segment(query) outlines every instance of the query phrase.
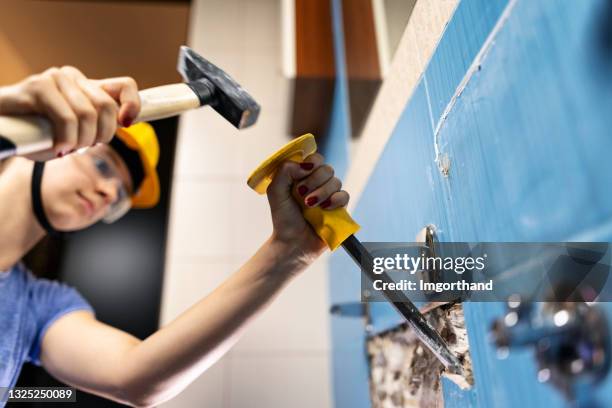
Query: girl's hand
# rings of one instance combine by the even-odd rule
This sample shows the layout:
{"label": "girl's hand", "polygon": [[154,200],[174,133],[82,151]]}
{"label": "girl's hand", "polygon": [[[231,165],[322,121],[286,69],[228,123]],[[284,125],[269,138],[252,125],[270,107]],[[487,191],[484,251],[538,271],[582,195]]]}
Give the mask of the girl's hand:
{"label": "girl's hand", "polygon": [[140,112],[140,100],[136,82],[128,77],[97,80],[91,80],[74,67],[67,66],[60,68],[51,68],[40,74],[31,76],[14,85],[0,88],[0,115],[40,114],[46,117],[52,122],[54,129],[54,141],[53,150],[55,154],[60,156],[78,148],[91,146],[99,142],[108,143],[115,133],[118,123],[123,126],[129,126]]}
{"label": "girl's hand", "polygon": [[273,228],[273,235],[272,239],[286,246],[302,262],[309,264],[325,250],[326,244],[321,240],[303,217],[301,208],[294,197],[292,191],[309,207],[321,207],[324,211],[346,206],[349,200],[349,194],[341,189],[341,181],[334,176],[334,171],[331,166],[324,164],[324,159],[322,155],[316,153],[306,158],[302,163],[287,161],[279,167],[272,182],[267,189],[267,194],[272,214]]}

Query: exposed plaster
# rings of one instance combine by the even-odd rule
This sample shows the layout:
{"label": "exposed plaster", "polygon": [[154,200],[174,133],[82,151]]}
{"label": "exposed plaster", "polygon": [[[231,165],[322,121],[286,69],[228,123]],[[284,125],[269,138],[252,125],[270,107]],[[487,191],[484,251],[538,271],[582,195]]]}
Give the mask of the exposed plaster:
{"label": "exposed plaster", "polygon": [[426,315],[429,321],[447,342],[451,351],[457,355],[464,365],[466,378],[450,375],[443,371],[443,366],[427,348],[423,347],[411,330],[405,325],[368,339],[367,349],[371,367],[370,388],[373,408],[426,407],[443,407],[444,404],[440,381],[441,376],[445,376],[464,389],[471,387],[473,380],[472,367],[462,305],[436,305]]}

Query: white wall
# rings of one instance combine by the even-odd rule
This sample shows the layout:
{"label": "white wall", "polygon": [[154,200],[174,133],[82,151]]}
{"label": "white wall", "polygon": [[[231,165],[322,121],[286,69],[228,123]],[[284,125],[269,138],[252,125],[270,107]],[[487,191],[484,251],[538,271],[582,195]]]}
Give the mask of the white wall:
{"label": "white wall", "polygon": [[[250,190],[246,184],[247,175],[264,158],[289,140],[287,121],[289,116],[289,82],[282,77],[280,0],[199,0],[193,2],[189,35],[191,47],[228,72],[252,94],[262,106],[259,122],[253,128],[239,132],[209,108],[184,115],[181,120],[174,178],[167,260],[163,293],[161,324],[165,324],[212,290],[242,264],[268,236],[272,229],[266,199]],[[324,407],[331,406],[330,352],[327,279],[325,262],[320,262],[291,284],[249,330],[237,346],[175,400],[167,403],[165,407]]]}

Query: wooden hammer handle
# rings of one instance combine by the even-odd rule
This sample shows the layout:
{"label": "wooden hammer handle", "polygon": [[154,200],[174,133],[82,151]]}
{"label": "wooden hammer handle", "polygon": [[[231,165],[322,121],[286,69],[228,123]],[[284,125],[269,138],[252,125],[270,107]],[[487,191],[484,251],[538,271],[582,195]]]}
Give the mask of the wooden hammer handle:
{"label": "wooden hammer handle", "polygon": [[[50,149],[53,145],[53,127],[50,121],[42,116],[28,115],[18,116],[0,116],[0,160],[15,155],[25,155]],[[200,101],[198,97],[190,87],[183,83],[179,83],[151,88],[140,91],[141,107],[140,113],[134,122],[150,121],[175,116],[192,109],[200,107]]]}
{"label": "wooden hammer handle", "polygon": [[183,83],[179,83],[151,88],[140,91],[139,94],[141,101],[141,110],[135,122],[150,121],[176,116],[186,111],[200,107],[200,101],[198,97],[190,87]]}

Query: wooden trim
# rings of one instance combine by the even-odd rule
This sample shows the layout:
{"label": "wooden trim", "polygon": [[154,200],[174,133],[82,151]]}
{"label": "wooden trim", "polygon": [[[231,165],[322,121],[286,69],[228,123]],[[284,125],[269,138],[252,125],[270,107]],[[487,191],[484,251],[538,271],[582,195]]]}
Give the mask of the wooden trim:
{"label": "wooden trim", "polygon": [[352,0],[343,2],[342,12],[346,63],[352,135],[360,134],[366,119],[382,81],[374,12],[372,0]]}
{"label": "wooden trim", "polygon": [[326,132],[330,117],[335,81],[335,64],[331,7],[330,0],[295,0],[295,68],[296,76],[292,83],[293,91],[293,106],[289,132],[295,136],[310,132],[321,138]]}
{"label": "wooden trim", "polygon": [[295,15],[296,55],[296,65],[297,77],[326,78],[335,78],[335,69],[333,35],[331,9],[330,0],[295,0]]}
{"label": "wooden trim", "polygon": [[293,94],[292,98],[293,104],[290,134],[294,136],[299,136],[306,133],[311,133],[316,136],[318,141],[321,142],[323,137],[326,135],[331,113],[334,95],[335,79],[318,77],[314,78],[304,77],[298,77],[293,80]]}
{"label": "wooden trim", "polygon": [[348,78],[376,80],[380,80],[381,76],[379,64],[373,9],[371,0],[353,0],[343,2],[342,10],[347,74]]}

